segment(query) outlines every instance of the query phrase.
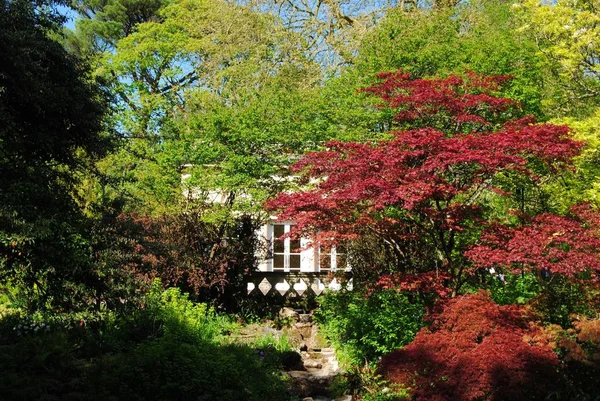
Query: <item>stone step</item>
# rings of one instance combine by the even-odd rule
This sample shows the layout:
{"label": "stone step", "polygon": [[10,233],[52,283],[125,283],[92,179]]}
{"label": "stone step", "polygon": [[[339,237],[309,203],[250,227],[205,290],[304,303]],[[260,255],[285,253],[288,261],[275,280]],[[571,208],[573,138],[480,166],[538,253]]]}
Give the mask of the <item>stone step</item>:
{"label": "stone step", "polygon": [[307,368],[305,372],[309,375],[304,377],[311,377],[317,379],[322,379],[333,378],[334,374],[333,375],[330,371],[319,368]]}
{"label": "stone step", "polygon": [[303,398],[303,400],[301,401],[353,401],[353,397],[351,395],[347,395],[335,399],[327,398],[329,397],[320,396],[316,396]]}
{"label": "stone step", "polygon": [[311,359],[310,359],[302,361],[305,368],[311,368],[322,369],[324,364],[323,365],[323,361]]}

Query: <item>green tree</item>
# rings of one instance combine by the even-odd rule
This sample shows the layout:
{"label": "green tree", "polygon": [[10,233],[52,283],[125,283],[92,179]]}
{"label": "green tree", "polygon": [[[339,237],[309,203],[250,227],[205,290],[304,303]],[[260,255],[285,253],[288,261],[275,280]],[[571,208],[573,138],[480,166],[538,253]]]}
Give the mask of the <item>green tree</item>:
{"label": "green tree", "polygon": [[[305,58],[298,37],[285,30],[275,18],[220,1],[181,0],[157,9],[154,16],[138,23],[132,29],[124,29],[119,20],[135,21],[133,8],[126,8],[129,2],[110,2],[112,8],[119,6],[128,18],[110,13],[118,21],[98,20],[97,13],[79,20],[77,24],[82,41],[92,42],[105,40],[104,26],[118,26],[108,49],[99,54],[96,73],[105,78],[114,97],[115,111],[112,117],[114,126],[120,131],[124,143],[121,150],[103,161],[99,166],[107,175],[120,182],[122,187],[139,202],[133,207],[152,212],[163,212],[178,205],[182,197],[181,179],[182,165],[220,164],[223,160],[223,152],[217,151],[218,156],[210,157],[206,153],[226,147],[229,156],[242,149],[250,153],[262,144],[260,131],[273,122],[269,114],[273,108],[259,98],[269,98],[281,105],[287,91],[291,93],[288,99],[297,97],[295,91],[312,86],[316,69]],[[243,139],[232,136],[222,141],[209,133],[214,126],[227,126],[233,115],[240,116],[246,129]],[[245,159],[231,162],[257,170],[256,162]],[[253,144],[248,131],[253,131],[259,137]],[[219,182],[219,188],[227,190],[225,183]],[[195,124],[198,129],[189,128]]]}
{"label": "green tree", "polygon": [[545,86],[551,90],[543,100],[543,107],[554,123],[567,124],[573,128],[575,137],[586,142],[586,147],[577,161],[575,170],[561,172],[561,181],[552,183],[546,188],[554,203],[564,210],[571,204],[584,200],[596,203],[600,202],[600,171],[598,167],[600,147],[598,128],[600,124],[600,51],[597,44],[600,43],[600,3],[593,0],[546,3],[524,0],[516,6],[521,23],[520,31],[535,37],[539,56],[548,72],[545,77]]}
{"label": "green tree", "polygon": [[91,81],[87,70],[80,60],[68,54],[61,45],[49,37],[60,29],[62,18],[54,11],[58,2],[48,1],[29,2],[2,0],[0,4],[0,57],[3,61],[0,68],[0,276],[3,282],[16,289],[28,310],[51,306],[70,307],[76,302],[85,301],[94,296],[93,288],[99,277],[93,266],[89,238],[85,231],[86,222],[77,203],[75,187],[79,177],[89,169],[91,161],[104,155],[109,146],[108,138],[103,132],[103,119],[106,109],[105,97]]}
{"label": "green tree", "polygon": [[399,9],[391,10],[382,22],[366,36],[360,48],[356,66],[361,76],[369,77],[380,71],[387,71],[399,69],[409,72],[416,77],[446,76],[450,74],[462,74],[467,70],[489,75],[510,75],[514,78],[502,94],[521,102],[527,112],[541,116],[540,102],[543,94],[541,62],[533,38],[518,30],[521,21],[515,16],[510,3],[505,1],[495,2],[483,0],[474,0],[448,8],[414,9],[410,11]]}
{"label": "green tree", "polygon": [[556,82],[553,95],[545,99],[546,106],[553,110],[553,116],[574,114],[580,116],[593,114],[600,102],[600,50],[597,45],[600,40],[600,3],[596,0],[573,1],[569,0],[552,3],[542,3],[534,1],[522,0],[516,8],[522,21],[521,32],[535,36],[539,51],[543,56],[543,60],[551,72],[550,77]]}

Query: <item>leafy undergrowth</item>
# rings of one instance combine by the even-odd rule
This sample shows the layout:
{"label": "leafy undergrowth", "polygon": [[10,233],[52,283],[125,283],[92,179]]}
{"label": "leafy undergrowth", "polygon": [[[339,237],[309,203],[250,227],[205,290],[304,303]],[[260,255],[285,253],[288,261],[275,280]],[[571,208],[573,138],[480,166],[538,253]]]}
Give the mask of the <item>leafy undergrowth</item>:
{"label": "leafy undergrowth", "polygon": [[393,290],[380,290],[367,295],[359,291],[349,292],[330,293],[320,298],[320,306],[315,315],[323,333],[336,349],[340,360],[350,366],[363,366],[365,361],[375,362],[383,355],[409,343],[420,329],[425,311],[423,304],[406,293],[399,293]]}
{"label": "leafy undergrowth", "polygon": [[184,400],[188,399],[229,401],[246,400],[289,400],[291,396],[280,370],[277,347],[284,347],[283,340],[263,339],[260,350],[252,346],[229,343],[229,334],[239,328],[230,318],[217,314],[205,305],[192,303],[176,289],[161,291],[156,287],[148,296],[146,307],[121,315],[112,314],[62,317],[52,316],[36,316],[24,318],[14,314],[0,319],[0,400]]}

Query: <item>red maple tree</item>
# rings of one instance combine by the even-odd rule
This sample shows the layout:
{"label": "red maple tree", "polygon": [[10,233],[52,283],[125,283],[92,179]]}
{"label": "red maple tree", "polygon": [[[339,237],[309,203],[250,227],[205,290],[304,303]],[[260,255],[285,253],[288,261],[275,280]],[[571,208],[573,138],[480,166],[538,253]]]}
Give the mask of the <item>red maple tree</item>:
{"label": "red maple tree", "polygon": [[499,306],[484,291],[478,294],[462,296],[449,300],[440,313],[431,316],[431,325],[422,329],[417,335],[414,341],[402,349],[384,356],[380,365],[380,371],[386,379],[410,388],[411,393],[416,400],[438,401],[511,400],[543,400],[562,386],[559,372],[559,360],[550,345],[549,339],[531,320],[522,308],[515,305]]}
{"label": "red maple tree", "polygon": [[434,270],[443,272],[456,292],[462,283],[465,264],[462,254],[471,240],[468,232],[482,222],[481,196],[490,190],[507,195],[494,184],[494,178],[499,172],[508,171],[536,178],[541,165],[546,172],[561,168],[580,152],[581,144],[569,138],[569,127],[546,124],[534,125],[532,116],[513,120],[518,106],[514,101],[496,96],[496,90],[508,77],[485,77],[470,73],[466,79],[454,75],[444,79],[411,79],[407,73],[380,74],[381,83],[364,90],[383,99],[382,107],[388,107],[395,112],[397,124],[412,129],[391,131],[392,140],[366,143],[346,142],[329,142],[325,151],[306,154],[291,170],[302,177],[308,188],[294,193],[282,193],[267,204],[282,220],[294,220],[297,224],[290,235],[307,235],[323,245],[353,239],[367,235],[376,237],[390,248],[396,259],[395,270],[401,273],[418,274]]}
{"label": "red maple tree", "polygon": [[479,268],[502,268],[515,273],[525,271],[542,272],[546,274],[560,274],[569,278],[584,278],[596,280],[600,277],[600,215],[587,204],[583,204],[572,207],[569,214],[565,216],[546,214],[535,216],[528,224],[516,227],[509,227],[497,224],[490,225],[482,235],[478,245],[464,254]]}

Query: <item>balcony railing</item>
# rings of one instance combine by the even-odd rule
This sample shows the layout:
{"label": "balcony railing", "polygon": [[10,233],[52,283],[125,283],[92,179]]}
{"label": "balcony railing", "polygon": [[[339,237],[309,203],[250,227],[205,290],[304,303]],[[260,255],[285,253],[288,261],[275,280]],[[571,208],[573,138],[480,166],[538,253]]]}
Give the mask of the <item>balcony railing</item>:
{"label": "balcony railing", "polygon": [[313,295],[320,295],[326,290],[338,291],[342,289],[352,290],[353,286],[352,281],[352,276],[350,272],[345,272],[340,275],[334,275],[328,272],[287,272],[279,271],[269,272],[257,271],[250,276],[247,282],[247,291],[248,295],[261,294],[265,296],[277,294],[288,297],[293,297]]}

